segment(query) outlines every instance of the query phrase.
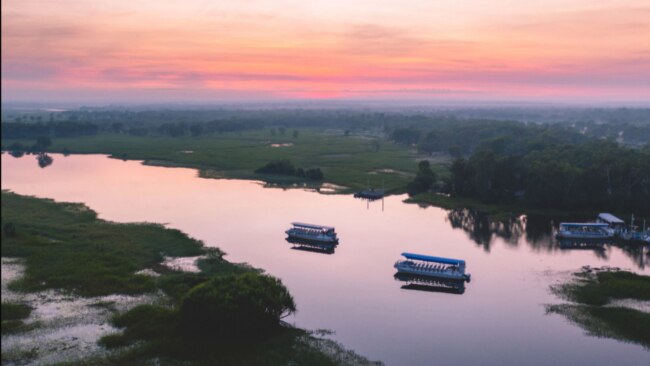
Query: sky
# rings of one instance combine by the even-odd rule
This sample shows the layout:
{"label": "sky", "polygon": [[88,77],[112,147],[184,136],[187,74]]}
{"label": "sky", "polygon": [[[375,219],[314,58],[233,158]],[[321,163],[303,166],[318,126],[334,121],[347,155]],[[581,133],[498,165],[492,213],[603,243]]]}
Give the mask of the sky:
{"label": "sky", "polygon": [[650,0],[356,0],[352,1],[266,0],[119,0],[103,1],[81,0],[2,0],[2,102],[18,101],[107,103],[124,102],[203,102],[298,100],[367,100],[422,101],[473,100],[477,101],[634,102],[650,101]]}

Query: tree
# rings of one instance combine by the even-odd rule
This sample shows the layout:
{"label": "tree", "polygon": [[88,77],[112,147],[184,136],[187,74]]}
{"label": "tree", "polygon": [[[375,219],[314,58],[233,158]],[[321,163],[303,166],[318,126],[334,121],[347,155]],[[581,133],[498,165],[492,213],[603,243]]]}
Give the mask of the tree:
{"label": "tree", "polygon": [[293,133],[293,137],[294,139],[298,138],[299,134],[299,131],[298,130],[294,130]]}
{"label": "tree", "polygon": [[190,131],[193,137],[194,136],[200,136],[203,132],[203,126],[200,124],[192,124],[190,127]]}
{"label": "tree", "polygon": [[204,335],[233,338],[246,337],[264,334],[278,327],[281,319],[296,311],[295,303],[289,292],[279,279],[270,276],[257,273],[247,273],[239,275],[217,276],[189,291],[182,301],[180,311],[183,324],[187,331],[194,335]]}
{"label": "tree", "polygon": [[407,190],[409,195],[413,195],[429,191],[437,178],[435,174],[431,169],[429,161],[424,160],[419,162],[418,167],[418,171],[414,180],[407,184]]}

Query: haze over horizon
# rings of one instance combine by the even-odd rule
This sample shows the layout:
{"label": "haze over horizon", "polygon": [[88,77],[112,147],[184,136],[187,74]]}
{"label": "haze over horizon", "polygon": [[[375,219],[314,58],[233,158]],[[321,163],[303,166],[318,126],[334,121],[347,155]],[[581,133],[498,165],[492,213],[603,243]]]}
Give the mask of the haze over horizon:
{"label": "haze over horizon", "polygon": [[570,2],[554,0],[531,4],[512,0],[476,1],[417,1],[401,2],[385,0],[348,2],[280,0],[259,0],[214,2],[194,0],[178,1],[124,1],[58,0],[48,1],[2,2],[2,101],[73,102],[95,104],[120,103],[176,103],[312,101],[384,101],[423,103],[457,102],[612,103],[640,103],[650,101],[650,3],[640,0],[577,0]]}

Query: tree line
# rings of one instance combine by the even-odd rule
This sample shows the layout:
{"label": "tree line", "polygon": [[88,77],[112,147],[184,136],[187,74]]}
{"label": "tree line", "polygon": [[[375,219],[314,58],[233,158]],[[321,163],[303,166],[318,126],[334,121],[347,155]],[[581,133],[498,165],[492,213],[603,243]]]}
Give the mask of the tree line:
{"label": "tree line", "polygon": [[[467,158],[457,158],[451,166],[451,177],[446,183],[445,190],[454,196],[469,197],[475,198],[487,203],[511,203],[519,201],[534,207],[568,209],[608,210],[618,212],[633,212],[645,215],[650,214],[650,154],[645,150],[625,148],[614,142],[605,140],[593,140],[580,144],[556,144],[544,145],[530,144],[528,149],[521,152],[514,152],[508,148],[498,149],[484,148],[480,149]],[[517,144],[526,144],[526,141],[517,141]]]}

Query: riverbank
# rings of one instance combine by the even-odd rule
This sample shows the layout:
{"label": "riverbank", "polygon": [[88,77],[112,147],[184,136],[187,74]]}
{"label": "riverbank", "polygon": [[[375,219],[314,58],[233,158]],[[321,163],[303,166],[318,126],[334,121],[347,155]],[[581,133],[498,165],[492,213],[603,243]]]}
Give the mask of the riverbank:
{"label": "riverbank", "polygon": [[[2,289],[3,305],[2,356],[3,364],[101,363],[110,364],[123,361],[138,364],[159,357],[158,349],[145,339],[123,348],[108,349],[96,343],[102,338],[113,335],[119,336],[123,330],[114,319],[144,305],[164,309],[175,309],[188,290],[216,276],[262,272],[247,265],[231,263],[223,259],[223,253],[216,249],[205,248],[202,243],[178,231],[154,224],[119,224],[98,219],[96,213],[81,204],[59,203],[49,200],[23,196],[2,191]],[[200,363],[204,360],[221,359],[243,364],[302,364],[331,365],[369,362],[334,342],[299,329],[285,326],[283,330],[263,340],[277,346],[272,350],[255,342],[246,345],[247,352],[213,344],[207,354],[193,353],[190,361]],[[196,258],[197,272],[183,272],[164,265],[171,258]],[[183,364],[188,360],[167,355],[169,362]],[[13,311],[5,320],[5,308]],[[182,351],[172,356],[187,354]]]}
{"label": "riverbank", "polygon": [[547,312],[561,314],[593,336],[611,338],[642,345],[650,350],[650,277],[620,270],[616,268],[591,268],[587,267],[576,273],[570,281],[551,287],[552,292],[571,303],[567,304],[547,305]]}

